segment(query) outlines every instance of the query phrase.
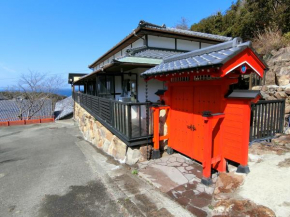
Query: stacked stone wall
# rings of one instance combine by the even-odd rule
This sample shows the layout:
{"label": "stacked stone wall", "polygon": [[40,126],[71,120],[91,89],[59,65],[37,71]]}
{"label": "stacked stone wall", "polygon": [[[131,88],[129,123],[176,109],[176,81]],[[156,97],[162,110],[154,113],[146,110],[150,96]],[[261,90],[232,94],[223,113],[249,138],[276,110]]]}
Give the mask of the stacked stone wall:
{"label": "stacked stone wall", "polygon": [[[111,132],[91,115],[83,108],[79,104],[75,102],[75,108],[74,119],[78,124],[80,129],[83,134],[84,138],[95,146],[111,156],[112,156],[118,161],[132,165],[139,161],[143,161],[147,160],[147,145],[145,144],[138,147],[132,148],[127,146],[124,142]],[[151,149],[151,147],[148,148]]]}

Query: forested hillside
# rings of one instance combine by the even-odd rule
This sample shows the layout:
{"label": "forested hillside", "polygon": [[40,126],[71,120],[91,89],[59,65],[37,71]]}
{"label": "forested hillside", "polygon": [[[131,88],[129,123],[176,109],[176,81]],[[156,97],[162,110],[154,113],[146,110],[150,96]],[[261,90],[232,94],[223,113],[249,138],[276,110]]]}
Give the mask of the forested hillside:
{"label": "forested hillside", "polygon": [[257,36],[258,33],[261,33],[270,28],[271,30],[280,31],[282,35],[290,32],[290,0],[239,0],[234,2],[226,12],[218,12],[215,14],[203,19],[198,23],[193,24],[190,29],[196,31],[235,37],[241,37],[245,40],[252,39]]}

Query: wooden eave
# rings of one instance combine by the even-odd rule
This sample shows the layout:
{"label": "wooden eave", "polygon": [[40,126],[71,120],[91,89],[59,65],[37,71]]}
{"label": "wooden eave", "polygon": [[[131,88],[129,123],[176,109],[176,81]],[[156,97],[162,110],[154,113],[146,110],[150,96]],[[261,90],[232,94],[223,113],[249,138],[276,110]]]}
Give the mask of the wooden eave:
{"label": "wooden eave", "polygon": [[81,78],[77,81],[72,84],[75,85],[79,85],[77,84],[88,80],[92,80],[95,76],[96,74],[101,73],[108,73],[112,74],[116,73],[120,73],[120,69],[121,67],[124,71],[131,70],[137,68],[151,68],[157,65],[158,64],[153,64],[137,63],[133,63],[120,62],[116,63],[111,63],[106,65],[102,68],[95,71]]}

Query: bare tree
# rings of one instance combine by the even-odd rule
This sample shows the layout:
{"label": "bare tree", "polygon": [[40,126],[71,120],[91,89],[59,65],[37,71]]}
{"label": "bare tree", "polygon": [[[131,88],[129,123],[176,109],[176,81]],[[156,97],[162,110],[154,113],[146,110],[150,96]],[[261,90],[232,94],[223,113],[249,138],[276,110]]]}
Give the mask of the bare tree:
{"label": "bare tree", "polygon": [[16,88],[19,90],[18,94],[15,98],[19,111],[18,116],[21,120],[25,119],[29,120],[41,110],[44,106],[47,101],[52,98],[52,97],[63,83],[63,79],[58,76],[52,76],[50,77],[43,73],[38,72],[29,70],[29,73],[21,75],[20,79]]}
{"label": "bare tree", "polygon": [[183,17],[182,16],[180,21],[178,21],[178,23],[173,27],[175,28],[183,30],[189,30],[189,28],[188,24],[189,20],[187,18]]}

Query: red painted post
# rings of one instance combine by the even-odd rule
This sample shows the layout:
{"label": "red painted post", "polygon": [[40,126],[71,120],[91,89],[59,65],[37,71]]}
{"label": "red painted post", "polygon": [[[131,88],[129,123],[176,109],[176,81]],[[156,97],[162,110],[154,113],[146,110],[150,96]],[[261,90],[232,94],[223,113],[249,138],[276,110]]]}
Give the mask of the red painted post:
{"label": "red painted post", "polygon": [[[246,173],[246,174],[250,172],[248,165],[248,154],[249,138],[250,134],[249,130],[247,130],[244,132],[244,136],[242,140],[241,149],[241,153],[240,164],[237,170],[238,173]],[[243,124],[243,129],[249,129],[251,116],[251,102],[245,102],[243,108],[244,115],[243,115],[245,118]]]}
{"label": "red painted post", "polygon": [[154,121],[153,119],[154,123],[154,132],[153,136],[154,148],[155,150],[159,150],[159,143],[160,139],[159,130],[159,117],[160,109],[158,108],[153,108],[154,116],[153,114]]}
{"label": "red painted post", "polygon": [[207,180],[211,178],[211,168],[212,150],[212,125],[211,120],[207,119],[208,120],[204,120],[205,125],[204,132],[204,141],[203,160],[203,179],[205,179]]}

